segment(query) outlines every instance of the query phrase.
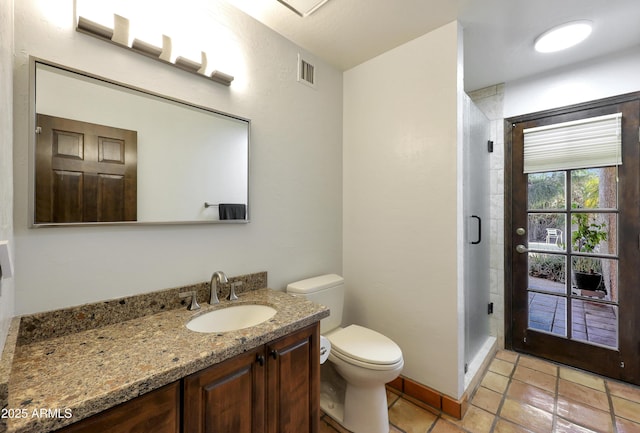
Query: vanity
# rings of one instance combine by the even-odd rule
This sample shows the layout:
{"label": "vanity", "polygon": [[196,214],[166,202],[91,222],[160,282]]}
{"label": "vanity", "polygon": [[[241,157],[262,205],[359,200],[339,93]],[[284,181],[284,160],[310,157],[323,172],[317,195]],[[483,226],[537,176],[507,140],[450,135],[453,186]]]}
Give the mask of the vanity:
{"label": "vanity", "polygon": [[318,382],[314,379],[319,373],[319,354],[317,344],[319,331],[317,323],[198,372],[111,409],[61,429],[61,433],[128,432],[146,431],[157,433],[176,433],[181,431],[197,433],[212,432],[267,432],[271,433],[288,432],[317,432],[319,402],[315,396],[319,393]]}
{"label": "vanity", "polygon": [[[105,302],[113,307],[96,305],[73,308],[63,313],[42,313],[37,317],[23,318],[15,349],[9,381],[8,409],[14,409],[13,415],[5,419],[7,432],[159,432],[181,432],[196,433],[208,431],[237,432],[317,432],[319,417],[319,321],[330,314],[327,308],[285,293],[264,288],[240,292],[238,301],[224,301],[213,307],[204,302],[208,284],[204,283],[186,288],[196,290],[202,305],[202,310],[188,311],[184,300],[176,301],[185,288],[171,289],[155,300],[153,294]],[[269,306],[277,310],[273,317],[252,327],[225,332],[193,332],[185,325],[196,316],[215,309],[244,304]],[[88,323],[111,319],[114,323],[89,329],[74,329],[62,332],[56,322],[64,317]],[[122,308],[147,303],[155,312],[116,322],[113,317],[125,317]]]}

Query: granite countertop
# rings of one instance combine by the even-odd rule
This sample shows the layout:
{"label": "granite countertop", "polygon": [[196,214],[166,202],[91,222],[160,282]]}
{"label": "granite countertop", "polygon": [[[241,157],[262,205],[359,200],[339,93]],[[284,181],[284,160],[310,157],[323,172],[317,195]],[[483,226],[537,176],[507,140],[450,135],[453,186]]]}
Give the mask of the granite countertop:
{"label": "granite countertop", "polygon": [[[203,302],[202,309],[194,312],[183,308],[166,311],[105,326],[22,345],[16,347],[8,387],[8,405],[4,413],[14,409],[13,416],[5,417],[8,432],[48,432],[80,420],[182,378],[190,374],[312,324],[329,315],[328,308],[285,293],[268,289],[261,289],[240,294],[238,301],[223,301],[214,308]],[[263,323],[253,327],[231,332],[206,334],[189,331],[185,325],[191,317],[211,310],[244,303],[254,303],[272,306],[278,310],[274,317]]]}

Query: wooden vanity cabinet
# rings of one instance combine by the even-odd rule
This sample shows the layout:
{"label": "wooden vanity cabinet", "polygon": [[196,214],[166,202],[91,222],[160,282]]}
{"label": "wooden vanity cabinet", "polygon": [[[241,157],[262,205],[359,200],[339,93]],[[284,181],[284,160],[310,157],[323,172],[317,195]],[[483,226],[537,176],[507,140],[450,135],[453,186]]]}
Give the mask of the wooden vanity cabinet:
{"label": "wooden vanity cabinet", "polygon": [[150,432],[157,433],[180,433],[180,382],[175,382],[107,410],[58,430],[57,433],[146,433]]}
{"label": "wooden vanity cabinet", "polygon": [[184,433],[317,433],[319,426],[319,325],[315,324],[250,351],[186,377],[183,382],[183,407]]}
{"label": "wooden vanity cabinet", "polygon": [[260,347],[186,377],[183,382],[184,426],[184,433],[227,432],[248,433],[264,431],[265,409],[265,380],[266,374],[265,367],[264,348]]}
{"label": "wooden vanity cabinet", "polygon": [[320,412],[319,405],[320,368],[319,359],[319,322],[259,347],[212,366],[165,386],[57,431],[61,433],[283,433],[318,433]]}
{"label": "wooden vanity cabinet", "polygon": [[319,428],[319,417],[320,409],[319,405],[320,381],[319,324],[296,332],[266,345],[267,357],[267,433],[317,433]]}

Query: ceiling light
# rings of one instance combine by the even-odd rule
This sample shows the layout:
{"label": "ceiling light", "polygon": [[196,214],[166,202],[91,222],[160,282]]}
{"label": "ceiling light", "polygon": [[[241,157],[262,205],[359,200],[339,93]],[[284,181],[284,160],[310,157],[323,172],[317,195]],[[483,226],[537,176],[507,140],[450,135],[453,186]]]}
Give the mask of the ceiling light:
{"label": "ceiling light", "polygon": [[583,41],[591,34],[592,28],[592,22],[584,20],[571,22],[555,27],[539,36],[536,40],[534,46],[536,51],[543,53],[548,53],[563,50],[573,46]]}

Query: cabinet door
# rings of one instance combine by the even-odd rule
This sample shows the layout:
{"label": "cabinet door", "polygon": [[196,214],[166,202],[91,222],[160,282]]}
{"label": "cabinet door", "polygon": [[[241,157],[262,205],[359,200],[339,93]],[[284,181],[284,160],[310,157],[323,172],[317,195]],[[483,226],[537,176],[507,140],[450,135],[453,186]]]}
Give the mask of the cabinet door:
{"label": "cabinet door", "polygon": [[269,433],[317,433],[319,428],[319,386],[320,382],[319,363],[319,325],[315,324],[267,345],[267,424]]}
{"label": "cabinet door", "polygon": [[180,382],[178,381],[119,405],[113,408],[59,430],[58,433],[145,433],[149,432],[160,433],[178,433],[180,429],[179,408]]}
{"label": "cabinet door", "polygon": [[265,385],[264,346],[245,353],[196,373],[184,379],[184,433],[259,433],[264,432],[265,424]]}

